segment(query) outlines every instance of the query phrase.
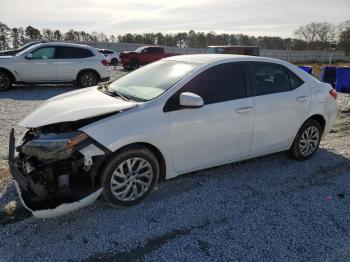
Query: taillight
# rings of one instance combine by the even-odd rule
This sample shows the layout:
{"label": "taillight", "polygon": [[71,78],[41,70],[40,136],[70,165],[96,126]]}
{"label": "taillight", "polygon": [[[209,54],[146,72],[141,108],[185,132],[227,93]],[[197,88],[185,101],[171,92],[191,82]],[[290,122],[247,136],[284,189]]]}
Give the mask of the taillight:
{"label": "taillight", "polygon": [[337,93],[335,89],[331,89],[329,92],[330,95],[335,99],[337,99]]}
{"label": "taillight", "polygon": [[101,61],[102,65],[106,66],[110,65],[109,64],[107,60],[103,60]]}

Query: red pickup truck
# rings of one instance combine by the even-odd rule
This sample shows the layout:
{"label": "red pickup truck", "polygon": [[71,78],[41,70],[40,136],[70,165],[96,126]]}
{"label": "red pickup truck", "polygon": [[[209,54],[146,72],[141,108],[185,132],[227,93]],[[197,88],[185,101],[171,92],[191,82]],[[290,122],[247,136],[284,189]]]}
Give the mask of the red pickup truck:
{"label": "red pickup truck", "polygon": [[144,46],[138,48],[134,51],[126,51],[119,54],[120,61],[124,68],[128,70],[133,70],[137,68],[141,65],[144,65],[161,59],[167,57],[176,55],[178,54],[174,54],[166,53],[162,47],[156,46]]}

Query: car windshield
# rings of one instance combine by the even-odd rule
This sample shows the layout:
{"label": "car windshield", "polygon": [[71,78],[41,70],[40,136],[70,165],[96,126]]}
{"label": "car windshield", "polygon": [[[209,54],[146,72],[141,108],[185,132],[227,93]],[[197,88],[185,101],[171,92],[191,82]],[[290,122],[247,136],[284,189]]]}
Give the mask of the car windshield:
{"label": "car windshield", "polygon": [[20,52],[15,55],[18,57],[19,57],[31,50],[35,49],[38,45],[39,45],[41,44],[38,43],[34,44],[26,48]]}
{"label": "car windshield", "polygon": [[138,53],[142,52],[143,49],[144,51],[145,47],[140,47],[136,49],[135,52],[140,52]]}
{"label": "car windshield", "polygon": [[17,50],[20,51],[27,49],[27,48],[36,44],[39,44],[36,42],[30,42],[18,48]]}
{"label": "car windshield", "polygon": [[156,98],[193,71],[200,64],[182,62],[170,60],[162,60],[151,64],[141,68],[120,78],[109,85],[109,91],[121,94],[123,96],[136,101],[147,101]]}

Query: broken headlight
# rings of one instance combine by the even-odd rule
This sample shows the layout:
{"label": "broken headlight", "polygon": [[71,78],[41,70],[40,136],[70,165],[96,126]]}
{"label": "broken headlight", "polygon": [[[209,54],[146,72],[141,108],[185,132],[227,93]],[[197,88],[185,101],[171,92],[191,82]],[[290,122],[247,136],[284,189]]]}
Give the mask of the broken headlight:
{"label": "broken headlight", "polygon": [[32,156],[40,160],[45,161],[56,161],[68,158],[73,154],[74,150],[74,146],[80,143],[89,137],[83,132],[75,131],[77,132],[70,132],[58,134],[54,133],[46,134],[42,134],[38,137],[18,147],[17,146],[17,151],[26,155]]}

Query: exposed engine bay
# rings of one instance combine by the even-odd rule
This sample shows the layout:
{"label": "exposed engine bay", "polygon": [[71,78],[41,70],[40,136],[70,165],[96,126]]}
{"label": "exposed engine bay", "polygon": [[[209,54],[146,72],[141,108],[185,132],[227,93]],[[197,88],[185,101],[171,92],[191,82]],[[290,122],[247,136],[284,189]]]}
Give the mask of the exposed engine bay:
{"label": "exposed engine bay", "polygon": [[[88,124],[109,116],[111,114],[70,122],[53,124],[38,128],[31,128],[24,135],[18,146],[15,148],[15,141],[13,129],[10,135],[9,162],[11,173],[16,182],[17,188],[26,207],[32,211],[49,210],[54,209],[63,204],[67,204],[76,202],[88,197],[99,189],[96,183],[96,179],[97,173],[103,162],[109,154],[109,150],[78,129]],[[15,150],[18,152],[15,158]]]}

